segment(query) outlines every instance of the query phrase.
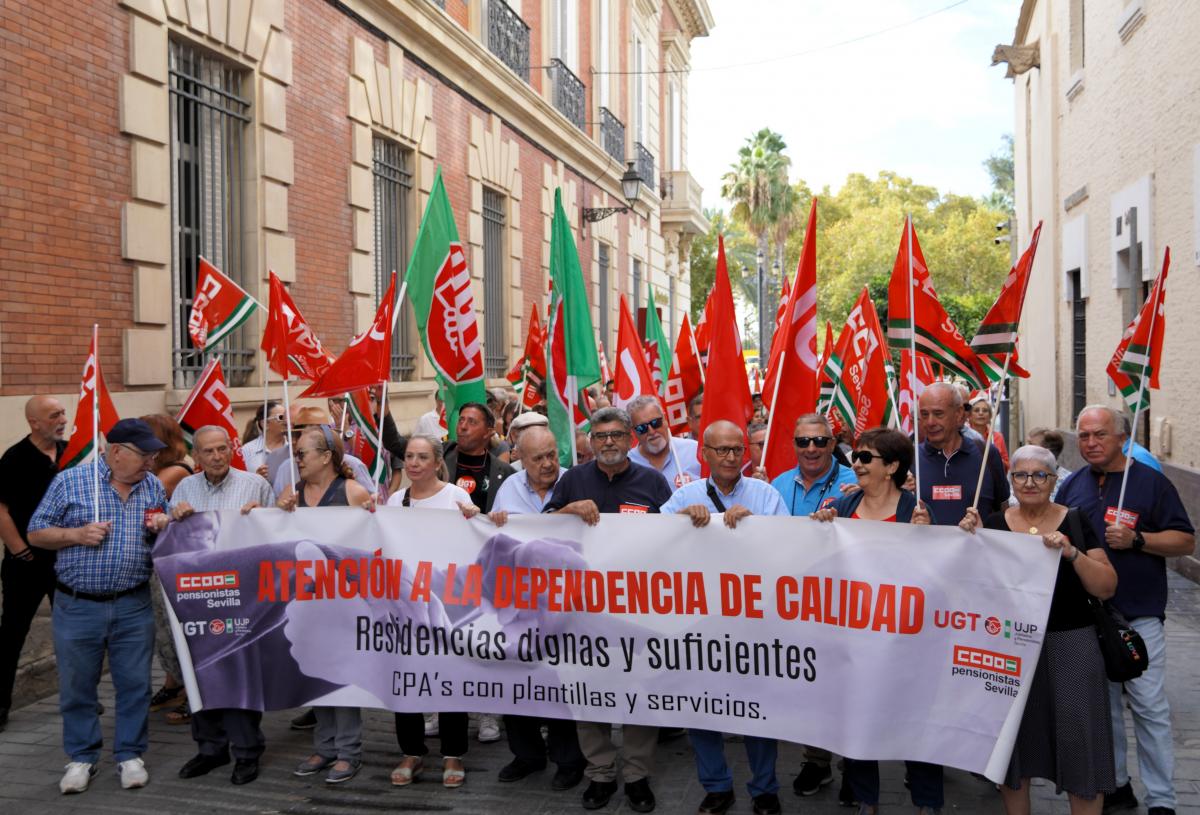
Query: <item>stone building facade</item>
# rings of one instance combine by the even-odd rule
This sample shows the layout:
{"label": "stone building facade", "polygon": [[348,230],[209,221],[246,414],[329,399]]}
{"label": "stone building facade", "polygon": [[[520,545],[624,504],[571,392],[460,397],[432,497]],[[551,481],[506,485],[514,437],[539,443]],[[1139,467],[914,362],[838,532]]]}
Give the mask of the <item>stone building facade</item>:
{"label": "stone building facade", "polygon": [[[665,325],[677,328],[688,302],[691,237],[705,230],[698,186],[687,170],[687,87],[690,42],[714,26],[705,0],[246,0],[66,0],[51,4],[14,0],[0,11],[6,46],[0,56],[6,77],[0,168],[7,187],[0,209],[0,443],[6,446],[25,432],[20,406],[33,393],[53,393],[73,407],[92,322],[99,323],[103,371],[121,416],[176,410],[203,361],[190,347],[186,327],[199,254],[209,258],[265,305],[269,270],[280,276],[323,343],[336,353],[370,321],[393,267],[403,273],[436,168],[440,166],[470,261],[489,377],[498,381],[522,346],[528,313],[546,302],[552,193],[560,186],[590,289],[594,320],[611,350],[620,293],[643,304],[651,286]],[[392,408],[402,426],[431,407],[432,377],[408,310],[393,347]],[[238,418],[261,402],[264,364],[258,344],[265,315],[261,311],[220,348]],[[589,223],[584,209],[626,205],[619,180],[631,160],[643,184],[631,210]]]}

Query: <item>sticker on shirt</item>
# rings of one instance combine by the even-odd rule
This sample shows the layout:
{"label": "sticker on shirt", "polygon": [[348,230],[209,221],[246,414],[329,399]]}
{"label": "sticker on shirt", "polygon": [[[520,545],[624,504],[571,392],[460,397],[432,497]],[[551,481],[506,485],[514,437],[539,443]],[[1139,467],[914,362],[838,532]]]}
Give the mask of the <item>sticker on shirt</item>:
{"label": "sticker on shirt", "polygon": [[463,489],[467,494],[473,494],[477,487],[477,483],[474,477],[465,475],[459,477],[456,482],[457,486]]}
{"label": "sticker on shirt", "polygon": [[[1139,513],[1133,511],[1128,509],[1122,509],[1120,513],[1120,525],[1124,526],[1132,530],[1136,529]],[[1116,506],[1108,506],[1105,513],[1105,524],[1109,526],[1118,524],[1118,510]]]}
{"label": "sticker on shirt", "polygon": [[818,507],[818,510],[826,508],[834,504],[837,498],[833,497],[827,497],[821,501]]}
{"label": "sticker on shirt", "polygon": [[162,509],[158,507],[152,507],[144,510],[143,524],[145,528],[151,525],[153,517],[158,514],[162,513]]}
{"label": "sticker on shirt", "polygon": [[680,487],[695,480],[690,474],[685,472],[683,473],[678,473],[674,479],[674,484],[676,488]]}
{"label": "sticker on shirt", "polygon": [[934,485],[932,488],[932,499],[936,501],[958,501],[962,500],[962,489],[961,485]]}
{"label": "sticker on shirt", "polygon": [[619,513],[624,514],[648,514],[648,506],[633,504],[623,503],[619,505]]}

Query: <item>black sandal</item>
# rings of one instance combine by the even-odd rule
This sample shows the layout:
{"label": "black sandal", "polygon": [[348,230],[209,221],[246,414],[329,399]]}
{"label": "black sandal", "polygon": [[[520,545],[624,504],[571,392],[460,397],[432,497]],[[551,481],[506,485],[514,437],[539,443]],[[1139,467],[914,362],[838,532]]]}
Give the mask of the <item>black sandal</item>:
{"label": "black sandal", "polygon": [[164,686],[157,691],[151,698],[149,710],[153,712],[169,707],[178,703],[185,692],[185,688],[181,685],[171,688]]}

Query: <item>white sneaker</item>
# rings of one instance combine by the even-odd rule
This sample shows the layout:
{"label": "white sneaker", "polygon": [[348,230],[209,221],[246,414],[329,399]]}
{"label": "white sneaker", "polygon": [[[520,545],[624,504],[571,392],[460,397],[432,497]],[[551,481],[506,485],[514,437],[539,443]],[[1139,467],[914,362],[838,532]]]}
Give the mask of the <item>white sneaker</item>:
{"label": "white sneaker", "polygon": [[426,737],[437,737],[439,734],[439,723],[438,714],[433,713],[424,714],[424,733]]}
{"label": "white sneaker", "polygon": [[489,743],[498,741],[500,738],[500,733],[499,722],[497,716],[489,714],[480,714],[478,719],[479,723],[477,738],[480,743]]}
{"label": "white sneaker", "polygon": [[139,757],[120,762],[118,768],[122,789],[132,789],[144,787],[149,781],[148,773],[145,768],[143,760]]}
{"label": "white sneaker", "polygon": [[60,792],[64,794],[81,793],[87,790],[91,778],[96,774],[97,770],[94,764],[83,762],[70,762],[65,768],[65,772],[59,784]]}

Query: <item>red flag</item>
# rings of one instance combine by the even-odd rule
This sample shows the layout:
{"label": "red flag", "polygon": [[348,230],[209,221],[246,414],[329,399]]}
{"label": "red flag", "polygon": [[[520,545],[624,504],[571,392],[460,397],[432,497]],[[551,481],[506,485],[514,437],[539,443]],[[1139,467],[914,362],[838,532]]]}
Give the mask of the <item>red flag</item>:
{"label": "red flag", "polygon": [[827,368],[833,381],[832,412],[838,415],[843,425],[851,428],[855,438],[865,430],[890,424],[891,404],[885,360],[888,351],[879,320],[868,290],[864,287],[857,302],[848,315],[845,327],[831,356]]}
{"label": "red flag", "polygon": [[1018,329],[1042,226],[1040,221],[1033,234],[1029,245],[1004,281],[1000,294],[981,322],[971,343],[972,350],[977,354],[986,374],[991,381],[1000,381],[1003,375],[1007,355],[1009,374],[1028,378],[1029,373],[1018,366],[1014,366],[1017,356]]}
{"label": "red flag", "polygon": [[613,402],[615,407],[624,408],[637,397],[645,395],[658,395],[645,355],[642,343],[624,295],[620,295],[619,326],[617,347],[615,380]]}
{"label": "red flag", "polygon": [[246,469],[241,449],[241,443],[234,420],[230,399],[219,360],[214,357],[203,369],[195,385],[178,413],[176,420],[181,426],[189,446],[194,447],[194,433],[205,426],[221,426],[228,434],[232,450],[231,465],[242,470]]}
{"label": "red flag", "polygon": [[697,347],[702,357],[708,355],[711,339],[711,322],[715,285],[707,296],[704,309],[696,326],[694,336]]}
{"label": "red flag", "polygon": [[1170,262],[1170,251],[1169,246],[1165,252],[1162,270],[1155,282],[1152,291],[1134,320],[1129,324],[1106,369],[1109,376],[1120,389],[1129,409],[1136,412],[1148,408],[1149,395],[1145,392],[1147,387],[1158,389],[1165,328],[1165,288]]}
{"label": "red flag", "polygon": [[189,317],[188,330],[195,347],[202,350],[209,344],[216,344],[238,327],[261,305],[204,258],[200,256],[196,288]]}
{"label": "red flag", "polygon": [[[728,420],[741,428],[745,437],[745,429],[753,414],[753,406],[745,372],[745,361],[740,348],[732,291],[726,263],[723,236],[720,236],[714,289],[711,295],[712,311],[710,316],[711,338],[706,369],[705,390],[700,427],[701,440],[708,425],[717,420]],[[749,443],[746,437],[743,464],[749,460]],[[708,470],[705,464],[701,471]]]}
{"label": "red flag", "polygon": [[903,351],[912,347],[914,333],[917,353],[924,354],[964,379],[969,386],[984,387],[987,379],[978,360],[937,298],[929,271],[909,218],[906,222],[888,289],[888,343],[893,350]]}
{"label": "red flag", "polygon": [[601,341],[597,346],[598,350],[600,368],[601,372],[601,383],[606,386],[608,382],[613,381],[613,377],[607,360],[603,344]]}
{"label": "red flag", "polygon": [[904,350],[901,354],[901,372],[898,397],[901,430],[909,435],[913,432],[918,400],[925,387],[935,381],[934,373],[928,358],[918,354],[914,367],[912,353]]}
{"label": "red flag", "polygon": [[700,391],[703,386],[701,362],[687,314],[685,313],[676,343],[667,384],[665,403],[666,417],[673,435],[679,436],[688,431],[688,414],[687,405]]}
{"label": "red flag", "polygon": [[523,353],[506,375],[521,397],[522,405],[527,408],[533,408],[539,400],[535,376],[538,382],[544,382],[546,377],[545,364],[545,331],[539,320],[538,314],[539,310],[535,304],[531,309],[527,335]]}
{"label": "red flag", "polygon": [[375,417],[370,404],[370,388],[361,388],[349,394],[348,404],[345,409],[349,409],[354,425],[353,436],[346,445],[347,452],[360,459],[371,474],[375,483],[386,483],[388,469],[386,465],[386,456],[379,455],[382,445]]}
{"label": "red flag", "polygon": [[300,397],[336,396],[388,381],[390,376],[392,321],[395,299],[394,295],[396,276],[394,272],[389,286],[380,302],[375,318],[371,326],[351,340],[347,348],[329,367]]}
{"label": "red flag", "polygon": [[816,388],[818,359],[816,346],[817,312],[816,251],[817,200],[814,196],[811,205],[805,239],[795,278],[785,310],[785,324],[781,326],[773,358],[767,371],[763,401],[771,407],[767,437],[769,447],[763,451],[763,465],[771,478],[795,466],[796,457],[791,437],[792,429],[798,416],[815,411],[818,393]]}
{"label": "red flag", "polygon": [[105,385],[98,356],[96,333],[94,328],[88,356],[83,369],[79,399],[68,443],[60,459],[59,469],[63,470],[81,463],[94,454],[93,442],[96,435],[93,423],[93,416],[95,411],[94,400],[99,399],[99,432],[106,434],[119,419],[117,412]]}
{"label": "red flag", "polygon": [[324,349],[288,293],[282,282],[272,270],[270,274],[270,298],[267,323],[260,348],[266,353],[269,367],[285,379],[290,379],[292,375],[311,381],[319,379],[329,367],[334,358],[331,353]]}
{"label": "red flag", "polygon": [[776,329],[779,330],[782,326],[787,304],[789,300],[790,287],[786,272],[782,277],[780,295],[780,302],[777,309],[776,322]]}
{"label": "red flag", "polygon": [[818,407],[822,396],[822,392],[821,385],[823,378],[825,368],[834,347],[834,337],[831,323],[827,318],[825,332],[825,339],[819,366],[816,373],[815,379],[818,396]]}

